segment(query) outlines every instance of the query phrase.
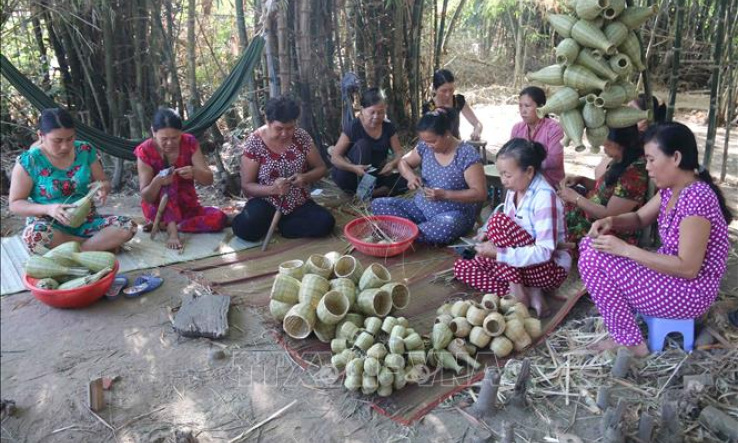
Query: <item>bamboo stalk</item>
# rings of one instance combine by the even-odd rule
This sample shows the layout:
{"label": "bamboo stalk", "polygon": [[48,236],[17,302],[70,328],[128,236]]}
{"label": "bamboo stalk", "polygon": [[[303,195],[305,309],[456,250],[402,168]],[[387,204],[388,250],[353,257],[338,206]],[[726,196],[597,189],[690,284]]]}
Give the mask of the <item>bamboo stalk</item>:
{"label": "bamboo stalk", "polygon": [[725,25],[727,20],[728,0],[719,0],[718,6],[716,38],[714,49],[714,62],[711,77],[711,83],[710,104],[708,118],[708,125],[705,149],[702,165],[705,169],[710,169],[715,142],[717,129],[718,99],[718,88],[721,76],[722,58]]}
{"label": "bamboo stalk", "polygon": [[669,81],[669,95],[667,105],[665,121],[670,123],[674,117],[677,89],[679,76],[680,58],[682,47],[682,30],[684,26],[685,0],[676,0],[676,17],[674,41],[672,52],[673,50],[672,68]]}

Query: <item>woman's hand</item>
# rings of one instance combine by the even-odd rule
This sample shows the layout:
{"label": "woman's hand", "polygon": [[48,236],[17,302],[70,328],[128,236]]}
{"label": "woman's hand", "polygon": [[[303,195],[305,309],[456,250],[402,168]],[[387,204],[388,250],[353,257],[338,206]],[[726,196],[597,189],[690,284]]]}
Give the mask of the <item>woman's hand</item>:
{"label": "woman's hand", "polygon": [[169,174],[165,176],[160,176],[162,175],[156,174],[152,180],[152,182],[157,182],[157,183],[160,187],[163,186],[167,186],[172,184],[173,180],[174,174]]}
{"label": "woman's hand", "polygon": [[423,188],[423,191],[426,198],[433,201],[445,200],[447,195],[446,190],[437,188]]}
{"label": "woman's hand", "polygon": [[575,204],[578,198],[581,198],[581,195],[570,187],[562,187],[557,191],[557,195],[565,202]]}
{"label": "woman's hand", "polygon": [[387,175],[391,174],[394,169],[394,165],[391,163],[386,163],[379,172],[378,175],[386,176]]}
{"label": "woman's hand", "polygon": [[365,175],[366,171],[371,165],[354,165],[355,166],[351,169],[358,177],[362,177]]}
{"label": "woman's hand", "polygon": [[483,242],[476,245],[475,248],[477,255],[489,258],[496,258],[497,253],[497,249],[495,245],[491,242],[487,241],[488,242]]}
{"label": "woman's hand", "polygon": [[194,179],[194,170],[192,166],[185,166],[174,170],[176,171],[173,171],[182,178],[186,180],[190,180]]}
{"label": "woman's hand", "polygon": [[281,177],[275,180],[272,186],[273,190],[271,195],[282,196],[287,194],[290,188],[291,184],[287,178]]}
{"label": "woman's hand", "polygon": [[482,128],[481,124],[476,124],[470,136],[470,140],[476,141],[480,140],[481,136]]}
{"label": "woman's hand", "polygon": [[50,217],[63,225],[68,226],[69,224],[69,217],[66,211],[75,207],[74,205],[64,204],[52,204],[50,205],[46,205],[46,214]]}
{"label": "woman's hand", "polygon": [[103,182],[102,180],[102,185],[99,189],[96,194],[96,196],[101,205],[105,204],[111,188],[110,182],[106,180],[104,180]]}
{"label": "woman's hand", "polygon": [[304,174],[297,173],[288,178],[289,183],[294,186],[302,188],[307,187],[308,183],[305,178]]}
{"label": "woman's hand", "polygon": [[423,184],[421,178],[417,176],[413,176],[413,178],[409,180],[408,181],[408,187],[410,190],[414,190],[422,188]]}
{"label": "woman's hand", "polygon": [[612,230],[612,217],[605,217],[605,218],[597,220],[593,223],[590,230],[587,235],[589,237],[595,239],[608,233]]}
{"label": "woman's hand", "polygon": [[478,233],[473,237],[473,240],[477,242],[483,242],[487,240],[487,237],[485,231],[484,233],[484,229],[480,229]]}
{"label": "woman's hand", "polygon": [[595,250],[617,256],[629,257],[629,251],[630,245],[621,239],[613,235],[600,235],[592,240],[591,244]]}
{"label": "woman's hand", "polygon": [[566,175],[563,181],[562,182],[562,188],[567,187],[571,187],[575,186],[581,182],[581,176],[573,175]]}

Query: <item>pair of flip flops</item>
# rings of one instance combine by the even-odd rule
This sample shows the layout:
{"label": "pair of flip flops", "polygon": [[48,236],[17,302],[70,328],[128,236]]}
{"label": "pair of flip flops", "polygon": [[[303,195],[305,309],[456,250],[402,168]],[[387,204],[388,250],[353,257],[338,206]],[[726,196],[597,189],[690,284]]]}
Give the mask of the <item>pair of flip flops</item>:
{"label": "pair of flip flops", "polygon": [[114,281],[112,286],[105,295],[107,299],[112,300],[118,298],[122,294],[127,298],[136,298],[141,296],[156,289],[162,285],[163,279],[156,276],[144,274],[138,277],[134,282],[132,286],[128,286],[129,282],[127,277],[123,276],[117,276]]}

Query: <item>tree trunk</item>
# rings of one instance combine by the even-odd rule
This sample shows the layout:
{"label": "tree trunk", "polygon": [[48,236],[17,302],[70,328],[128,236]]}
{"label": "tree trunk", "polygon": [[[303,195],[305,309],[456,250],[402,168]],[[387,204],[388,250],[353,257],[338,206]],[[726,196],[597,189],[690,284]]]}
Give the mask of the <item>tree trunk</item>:
{"label": "tree trunk", "polygon": [[196,18],[196,0],[188,0],[187,38],[188,82],[190,93],[188,115],[191,115],[196,109],[200,107],[201,102],[199,92],[197,88],[197,84],[196,69],[197,65],[196,52],[196,34],[195,30]]}
{"label": "tree trunk", "polygon": [[718,6],[717,21],[718,21],[714,46],[714,61],[712,71],[710,101],[710,105],[708,117],[708,124],[707,137],[704,155],[702,163],[703,167],[710,169],[717,128],[717,110],[718,92],[722,63],[722,50],[724,38],[724,31],[727,18],[728,0],[719,0]]}
{"label": "tree trunk", "polygon": [[665,120],[670,123],[674,117],[676,99],[678,84],[682,38],[682,33],[684,18],[685,0],[676,0],[676,14],[675,33],[673,49],[672,66],[669,85],[669,95]]}
{"label": "tree trunk", "polygon": [[[440,66],[441,49],[444,36],[445,25],[447,9],[448,5],[448,0],[443,0],[440,21],[437,31],[435,44],[434,61],[434,70],[438,70]],[[438,13],[435,10],[434,13]]]}
{"label": "tree trunk", "polygon": [[[254,78],[254,74],[252,73],[246,78],[247,99],[249,106],[249,113],[251,117],[253,129],[255,130],[263,124],[256,95],[256,90]],[[243,0],[236,0],[235,4],[239,39],[239,45],[242,55],[248,46],[248,37],[245,23],[244,8]]]}
{"label": "tree trunk", "polygon": [[340,0],[334,0],[331,17],[332,17],[332,43],[334,48],[338,48],[337,54],[336,54],[340,71],[340,79],[347,72],[346,63],[348,47],[341,48],[341,33],[339,25],[340,6],[343,2]]}
{"label": "tree trunk", "polygon": [[450,37],[453,32],[465,5],[466,0],[460,0],[460,1],[449,24],[448,29],[444,36],[441,46],[441,53],[446,53],[446,47],[448,43]]}
{"label": "tree trunk", "polygon": [[288,7],[280,4],[276,12],[277,30],[278,50],[279,72],[281,94],[286,94],[291,92],[291,71],[289,39],[287,21],[288,23]]}
{"label": "tree trunk", "polygon": [[313,70],[311,51],[311,2],[306,0],[295,4],[299,8],[295,18],[296,24],[296,50],[297,48],[300,94],[304,111],[300,115],[300,123],[301,127],[309,132],[315,138],[316,146],[320,146],[319,138],[319,134],[314,128],[311,109],[312,109],[312,87],[311,83]]}
{"label": "tree trunk", "polygon": [[[112,0],[105,0],[102,16],[103,46],[105,73],[106,95],[108,110],[111,122],[112,135],[120,136],[119,127],[118,100],[116,90],[116,81],[113,63],[113,54],[116,53],[113,27],[115,10]],[[115,168],[112,180],[112,188],[119,191],[123,182],[123,160],[117,157],[114,161]]]}
{"label": "tree trunk", "polygon": [[397,125],[401,127],[405,124],[406,117],[404,104],[406,95],[404,63],[405,58],[404,53],[404,23],[405,13],[404,4],[400,4],[394,3],[394,9],[393,32],[393,41],[392,62],[393,68],[392,81],[394,100],[393,109],[394,107],[394,118]]}
{"label": "tree trunk", "polygon": [[48,91],[51,86],[49,72],[49,65],[46,45],[44,43],[42,30],[38,12],[36,7],[32,7],[32,17],[31,19],[34,37],[38,46],[40,57],[39,59],[43,75],[41,87],[44,91]]}
{"label": "tree trunk", "polygon": [[[738,88],[734,88],[733,80],[738,72],[734,66],[733,68],[728,70],[728,76],[727,99],[728,103],[727,110],[727,115],[725,128],[724,145],[720,177],[720,182],[724,184],[727,172],[727,171],[730,134],[735,114],[735,110],[738,102]],[[728,39],[728,48],[729,58],[732,64],[732,50],[733,48],[732,39]]]}
{"label": "tree trunk", "polygon": [[[168,70],[166,81],[167,88],[171,98],[172,105],[178,108],[180,113],[184,113],[185,110],[179,78],[177,73],[178,71],[173,50],[173,42],[171,36],[171,28],[168,33],[164,27],[161,14],[154,14],[152,27],[158,31],[157,33],[163,40],[162,44],[163,50],[163,57],[167,66]],[[166,13],[171,15],[171,0],[165,0],[164,3]]]}
{"label": "tree trunk", "polygon": [[410,28],[412,33],[410,61],[412,68],[410,80],[411,94],[411,113],[413,122],[418,121],[421,107],[420,100],[420,47],[422,32],[422,23],[424,0],[415,0],[413,7],[413,14]]}
{"label": "tree trunk", "polygon": [[516,29],[515,50],[515,62],[514,85],[516,89],[522,85],[525,68],[525,61],[524,57],[526,40],[526,8],[525,3],[521,0],[519,4],[520,8]]}
{"label": "tree trunk", "polygon": [[266,41],[265,48],[265,54],[268,73],[270,97],[276,97],[280,95],[279,83],[276,71],[275,55],[276,41],[273,23],[273,18],[275,11],[274,3],[267,0],[262,0],[265,8],[263,12],[264,22],[264,33]]}

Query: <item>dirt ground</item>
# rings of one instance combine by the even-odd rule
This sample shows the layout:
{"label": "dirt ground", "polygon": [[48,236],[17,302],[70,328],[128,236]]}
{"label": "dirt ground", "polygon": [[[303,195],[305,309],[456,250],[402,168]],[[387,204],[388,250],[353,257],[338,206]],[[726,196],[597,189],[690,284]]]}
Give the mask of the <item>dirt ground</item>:
{"label": "dirt ground", "polygon": [[[0,299],[0,356],[2,398],[15,400],[18,414],[3,419],[0,438],[4,442],[174,442],[173,430],[190,427],[201,442],[228,442],[284,407],[291,405],[283,414],[247,435],[243,441],[287,442],[471,442],[481,426],[462,411],[471,398],[469,391],[448,400],[413,426],[404,427],[374,412],[361,398],[346,394],[342,387],[334,384],[332,372],[317,367],[303,370],[266,333],[258,318],[248,307],[231,306],[229,338],[219,341],[180,338],[171,327],[168,309],[179,306],[182,292],[204,290],[171,268],[160,270],[167,283],[161,289],[137,300],[102,301],[85,310],[58,310],[45,306],[25,292]],[[509,407],[487,422],[490,428],[499,433],[503,420],[517,422],[518,441],[558,443],[560,432],[572,433],[587,441],[600,438],[599,416],[587,411],[583,397],[564,398],[554,392],[524,411]],[[489,141],[489,148],[500,147],[517,118],[517,106],[512,102],[505,104],[475,106],[475,111],[485,125],[483,138]],[[86,408],[86,384],[92,377],[120,377],[106,393],[107,407],[95,418]],[[730,149],[727,185],[723,187],[734,210],[738,207],[738,143],[733,142]],[[578,155],[566,150],[567,172],[589,174],[600,157],[592,154]],[[119,213],[139,215],[137,200],[128,194],[111,197],[108,207]],[[722,291],[735,298],[738,282],[738,260],[732,260]],[[3,200],[2,235],[17,233],[23,221],[7,216],[7,205]],[[679,115],[702,137],[706,128],[701,121],[687,110]],[[589,301],[581,301],[569,319],[591,315],[593,307]],[[712,172],[719,170],[723,144],[720,129]],[[627,399],[639,396],[625,386],[615,394]],[[226,359],[211,360],[211,349],[225,349]],[[692,353],[690,360],[716,357]]]}

